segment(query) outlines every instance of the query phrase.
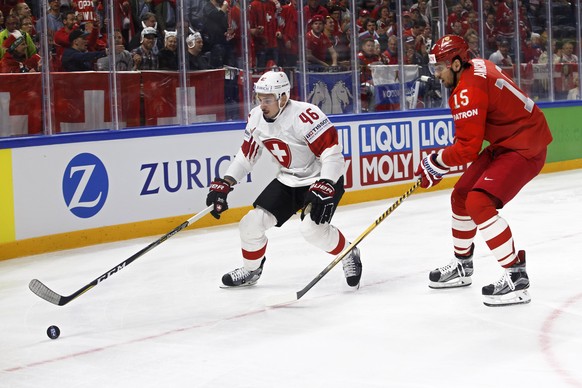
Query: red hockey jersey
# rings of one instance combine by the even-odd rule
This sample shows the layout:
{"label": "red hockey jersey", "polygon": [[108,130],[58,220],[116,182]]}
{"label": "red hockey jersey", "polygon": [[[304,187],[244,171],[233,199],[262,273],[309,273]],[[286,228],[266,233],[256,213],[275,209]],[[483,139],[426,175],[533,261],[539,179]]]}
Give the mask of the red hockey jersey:
{"label": "red hockey jersey", "polygon": [[471,67],[464,70],[457,85],[448,100],[455,126],[455,143],[443,151],[442,160],[447,166],[458,166],[474,161],[481,150],[484,139],[494,147],[513,150],[528,159],[538,155],[553,139],[544,115],[537,105],[509,78],[493,62],[483,59],[474,59],[470,61]]}

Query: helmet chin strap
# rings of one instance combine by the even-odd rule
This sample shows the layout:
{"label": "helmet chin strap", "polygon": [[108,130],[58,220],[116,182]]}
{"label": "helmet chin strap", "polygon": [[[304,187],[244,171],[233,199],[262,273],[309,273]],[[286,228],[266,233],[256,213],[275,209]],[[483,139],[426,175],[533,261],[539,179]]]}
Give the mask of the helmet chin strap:
{"label": "helmet chin strap", "polygon": [[283,106],[280,105],[281,97],[278,100],[278,104],[279,110],[277,114],[275,117],[267,119],[266,117],[265,119],[270,122],[274,122],[281,114],[283,110],[286,106],[289,101],[289,98],[288,98]]}

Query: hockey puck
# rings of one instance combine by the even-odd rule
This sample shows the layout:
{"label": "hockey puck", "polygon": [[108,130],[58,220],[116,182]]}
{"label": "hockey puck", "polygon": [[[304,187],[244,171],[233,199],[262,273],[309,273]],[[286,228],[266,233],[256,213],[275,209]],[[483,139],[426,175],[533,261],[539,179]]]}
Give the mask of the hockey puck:
{"label": "hockey puck", "polygon": [[57,339],[60,335],[60,331],[59,327],[55,325],[50,325],[52,326],[48,327],[47,332],[48,337],[54,340],[55,339]]}

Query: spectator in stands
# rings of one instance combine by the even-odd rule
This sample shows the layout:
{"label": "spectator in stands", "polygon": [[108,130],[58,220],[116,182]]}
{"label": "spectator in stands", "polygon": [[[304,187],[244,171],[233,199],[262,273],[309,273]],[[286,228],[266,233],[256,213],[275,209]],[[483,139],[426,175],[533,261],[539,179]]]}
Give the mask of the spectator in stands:
{"label": "spectator in stands", "polygon": [[36,18],[32,14],[32,12],[29,6],[26,2],[19,2],[14,6],[13,10],[13,14],[17,16],[20,19],[22,27],[22,19],[26,17],[30,18],[31,26],[31,30],[26,32],[33,37],[36,35],[36,31],[34,27],[34,23],[36,22]]}
{"label": "spectator in stands", "polygon": [[362,112],[373,111],[373,103],[374,89],[371,69],[368,65],[380,63],[380,56],[376,54],[374,39],[367,37],[360,40],[361,44],[361,48],[358,54],[358,62],[360,69],[360,94],[362,105]]}
{"label": "spectator in stands", "polygon": [[[402,20],[403,26],[402,24],[403,35],[410,35],[411,33],[411,29],[414,23],[413,19],[412,19],[410,14],[407,10],[402,13]],[[397,35],[401,35],[399,31],[395,31],[396,36]]]}
{"label": "spectator in stands", "polygon": [[329,16],[329,12],[327,8],[320,4],[319,0],[307,0],[307,4],[303,8],[304,21],[307,23],[312,20],[315,15],[320,15],[325,19],[326,16]]}
{"label": "spectator in stands", "polygon": [[388,42],[387,49],[381,54],[381,59],[384,64],[393,65],[398,64],[398,38],[396,35],[392,35],[388,38]]}
{"label": "spectator in stands", "polygon": [[0,11],[0,32],[4,30],[5,28],[5,20],[4,15],[1,9]]}
{"label": "spectator in stands", "polygon": [[63,54],[65,49],[70,46],[69,37],[70,33],[76,28],[76,20],[75,11],[69,11],[64,15],[63,22],[64,26],[54,33],[54,42],[56,49],[56,57],[57,63],[61,63]]}
{"label": "spectator in stands", "polygon": [[144,25],[144,21],[147,17],[146,14],[151,13],[155,16],[153,13],[154,9],[152,0],[129,0],[129,6],[132,16],[131,20],[133,23],[134,36],[128,38],[128,43],[136,36],[140,36],[141,30],[146,27]]}
{"label": "spectator in stands", "polygon": [[417,65],[426,68],[428,71],[428,55],[425,59],[416,49],[416,41],[414,37],[410,36],[405,36],[404,55],[404,65]]}
{"label": "spectator in stands", "polygon": [[[523,63],[538,63],[542,52],[542,51],[538,44],[534,46],[533,39],[534,33],[531,38],[526,39],[522,47]],[[538,36],[539,38],[539,34],[535,34]]]}
{"label": "spectator in stands", "polygon": [[152,0],[153,10],[159,23],[159,30],[163,31],[167,29],[175,28],[176,24],[176,0]]}
{"label": "spectator in stands", "polygon": [[512,66],[513,63],[509,53],[510,44],[505,40],[498,40],[498,50],[489,56],[489,60],[499,66],[503,67],[507,67]]}
{"label": "spectator in stands", "polygon": [[178,63],[177,46],[177,31],[164,31],[164,40],[165,44],[163,49],[159,53],[158,57],[160,70],[175,70],[175,71],[179,69]]}
{"label": "spectator in stands", "polygon": [[454,26],[455,22],[462,22],[463,20],[462,11],[463,13],[463,7],[461,3],[457,3],[452,6],[449,14],[447,18],[446,26],[445,31],[448,35],[454,32]]}
{"label": "spectator in stands", "polygon": [[578,58],[573,52],[574,47],[574,43],[570,41],[565,41],[567,42],[563,43],[561,53],[560,53],[558,61],[554,63],[568,63],[577,64],[578,62]]}
{"label": "spectator in stands", "polygon": [[[141,23],[142,27],[139,34],[138,33],[132,38],[127,47],[130,52],[140,46],[142,38],[141,37],[141,32],[144,28],[148,27],[152,28],[156,30],[156,34],[158,34],[158,25],[155,14],[151,12],[147,12],[142,15]],[[156,43],[155,41],[153,49],[156,55],[161,47],[158,47],[157,41]]]}
{"label": "spectator in stands", "polygon": [[[13,32],[20,30],[20,20],[17,16],[13,15],[8,15],[5,20],[6,29],[0,32],[0,44],[4,42]],[[37,51],[36,46],[33,41],[31,36],[26,33],[22,33],[27,47],[26,53],[27,57],[32,57]],[[2,58],[5,52],[3,48],[0,51],[0,58]]]}
{"label": "spectator in stands", "polygon": [[330,8],[330,16],[334,19],[336,27],[336,33],[345,33],[349,27],[349,19],[346,19],[342,17],[342,7],[338,6],[339,5],[335,5]]}
{"label": "spectator in stands", "polygon": [[365,32],[366,28],[366,23],[369,18],[370,18],[370,14],[368,10],[364,9],[361,9],[359,13],[356,22],[357,33],[358,35],[361,33]]}
{"label": "spectator in stands", "polygon": [[253,0],[250,4],[248,13],[249,13],[248,20],[256,57],[256,65],[261,71],[265,68],[268,61],[272,59],[276,64],[279,60],[278,55],[278,43],[276,35],[278,30],[278,22],[277,16],[279,12],[277,5],[281,5],[270,0]]}
{"label": "spectator in stands", "polygon": [[292,0],[287,4],[282,6],[282,8],[280,16],[283,23],[280,29],[281,35],[281,50],[280,54],[281,66],[286,67],[294,67],[297,65],[298,55],[298,27],[299,19],[297,11],[297,0]]}
{"label": "spectator in stands", "polygon": [[[229,26],[227,40],[230,40],[230,44],[232,48],[235,62],[235,67],[243,69],[244,65],[244,57],[243,52],[244,52],[242,36],[242,20],[241,9],[238,1],[233,1],[231,4],[229,14]],[[249,57],[254,59],[254,54],[251,42],[249,42]],[[295,11],[295,25],[297,18],[296,9]],[[282,8],[292,6],[288,4]],[[296,2],[296,0],[292,0],[292,2]]]}
{"label": "spectator in stands", "polygon": [[6,51],[0,62],[0,73],[17,73],[36,72],[40,70],[40,57],[37,53],[30,57],[27,56],[27,47],[25,38],[19,30],[15,30],[10,35],[3,43],[3,47]]}
{"label": "spectator in stands", "polygon": [[574,74],[573,84],[573,88],[569,90],[567,97],[567,100],[579,100],[581,99],[579,85],[579,73]]}
{"label": "spectator in stands", "polygon": [[464,34],[462,22],[460,21],[455,21],[452,26],[452,30],[450,34],[453,35],[460,36],[458,37],[463,37]]}
{"label": "spectator in stands", "polygon": [[365,39],[370,38],[373,40],[377,40],[379,39],[379,35],[376,31],[376,23],[372,18],[368,18],[364,23],[364,31],[360,33],[358,37],[360,41],[361,41]]}
{"label": "spectator in stands", "polygon": [[471,31],[466,34],[464,38],[467,43],[469,47],[469,49],[467,52],[470,59],[477,58],[481,57],[479,46],[479,38],[476,32],[472,31]]}
{"label": "spectator in stands", "polygon": [[[558,43],[556,39],[552,39],[551,47],[552,51],[552,63],[559,63],[559,62],[561,55],[561,47],[558,46]],[[538,62],[538,63],[547,64],[549,59],[548,56],[549,56],[548,52],[544,50],[540,56]],[[544,34],[541,35],[544,36]]]}
{"label": "spectator in stands", "polygon": [[134,70],[157,70],[159,67],[158,56],[158,52],[154,52],[155,43],[157,36],[157,32],[155,28],[151,27],[145,27],[140,34],[141,38],[141,45],[131,52],[134,64]]}
{"label": "spectator in stands", "polygon": [[86,32],[79,29],[72,31],[69,35],[69,39],[70,47],[65,49],[62,58],[62,67],[64,71],[72,72],[73,71],[90,71],[95,69],[95,64],[96,60],[107,55],[108,51],[107,50],[91,52],[87,51],[87,44],[88,46],[87,38],[90,34]]}
{"label": "spectator in stands", "polygon": [[[47,15],[47,27],[49,36],[51,41],[52,41],[53,34],[64,26],[62,20],[60,9],[60,0],[48,0],[49,9]],[[41,18],[37,20],[35,28],[38,35],[42,34],[43,30],[44,18]]]}
{"label": "spectator in stands", "polygon": [[[323,32],[323,24],[324,18],[320,15],[315,15],[309,22],[310,29],[306,36],[306,56],[309,69],[318,70],[332,66],[337,66],[337,53],[333,47],[332,43]],[[331,62],[326,62],[328,53],[331,59]]]}
{"label": "spectator in stands", "polygon": [[208,54],[202,54],[202,51],[204,43],[201,34],[197,32],[193,32],[195,33],[189,35],[186,41],[188,49],[187,60],[189,70],[205,70],[211,68],[209,62],[208,58]]}
{"label": "spectator in stands", "polygon": [[335,25],[335,21],[331,16],[327,16],[324,20],[324,25],[323,32],[332,43],[334,49],[337,45],[339,39],[336,33]]}
{"label": "spectator in stands", "polygon": [[496,41],[497,39],[497,31],[495,23],[495,13],[490,13],[486,15],[486,20],[484,26],[485,40],[486,38],[485,45],[485,54],[488,58],[492,53],[496,51],[497,47]]}
{"label": "spectator in stands", "polygon": [[99,12],[95,14],[96,18],[94,20],[85,22],[84,28],[86,32],[91,34],[88,39],[89,44],[88,47],[88,51],[98,51],[103,50],[108,47],[108,36],[105,28],[103,28],[102,18]]}
{"label": "spectator in stands", "polygon": [[513,42],[515,35],[513,4],[514,0],[500,0],[497,5],[496,22],[497,33],[498,39],[503,40],[508,42],[509,46],[509,52],[513,54]]}
{"label": "spectator in stands", "polygon": [[[115,67],[117,71],[132,71],[134,68],[133,58],[131,53],[125,49],[124,38],[121,30],[114,30],[115,50],[115,59],[116,63]],[[107,56],[97,60],[97,70],[106,71],[111,71],[110,64],[110,60],[111,56]]]}
{"label": "spectator in stands", "polygon": [[[34,17],[26,16],[22,16],[20,19],[20,31],[29,35],[35,43],[36,45],[36,38],[35,40],[36,32],[34,27],[33,18]],[[38,50],[38,45],[37,47],[37,52]]]}
{"label": "spectator in stands", "polygon": [[[204,39],[205,46],[204,51],[209,51],[212,68],[219,68],[225,65],[235,66],[235,62],[233,56],[233,49],[230,42],[226,38],[229,26],[228,27],[229,0],[209,0],[205,5],[203,9],[204,21],[204,28],[202,32]],[[276,17],[274,13],[275,29],[274,34],[276,30]],[[274,42],[276,46],[276,40]]]}
{"label": "spectator in stands", "polygon": [[413,4],[411,10],[417,9],[419,13],[420,19],[421,19],[428,25],[430,25],[431,18],[431,14],[430,11],[427,6],[427,2],[424,0],[419,0],[417,4]]}

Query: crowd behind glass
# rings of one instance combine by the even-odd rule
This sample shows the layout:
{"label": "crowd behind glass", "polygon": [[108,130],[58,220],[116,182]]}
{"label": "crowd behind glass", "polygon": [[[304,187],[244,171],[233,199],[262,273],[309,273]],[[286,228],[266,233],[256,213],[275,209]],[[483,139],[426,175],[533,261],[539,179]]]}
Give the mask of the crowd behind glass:
{"label": "crowd behind glass", "polygon": [[[471,56],[490,59],[501,67],[536,101],[580,100],[579,69],[581,55],[580,0],[483,0],[401,0],[253,0],[249,2],[234,0],[0,0],[0,79],[22,73],[40,72],[42,76],[43,134],[56,134],[48,113],[54,88],[53,78],[57,72],[80,72],[109,71],[111,98],[109,109],[117,109],[122,94],[114,92],[120,83],[114,82],[121,72],[161,71],[181,73],[180,86],[187,85],[189,72],[224,68],[226,120],[242,120],[253,105],[252,84],[265,71],[278,67],[287,72],[293,84],[293,98],[305,99],[312,87],[308,74],[351,72],[353,102],[348,113],[436,108],[446,105],[447,92],[428,73],[428,56],[432,43],[444,34],[455,34],[465,38],[471,50]],[[386,74],[404,74],[411,66],[414,71],[414,87],[400,93],[400,104],[378,104],[378,83],[385,82]],[[193,104],[185,93],[177,105]],[[124,128],[117,119],[112,129]],[[180,124],[189,124],[185,116]]]}

